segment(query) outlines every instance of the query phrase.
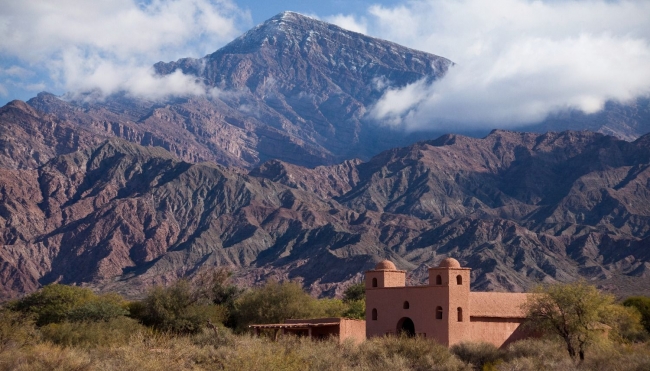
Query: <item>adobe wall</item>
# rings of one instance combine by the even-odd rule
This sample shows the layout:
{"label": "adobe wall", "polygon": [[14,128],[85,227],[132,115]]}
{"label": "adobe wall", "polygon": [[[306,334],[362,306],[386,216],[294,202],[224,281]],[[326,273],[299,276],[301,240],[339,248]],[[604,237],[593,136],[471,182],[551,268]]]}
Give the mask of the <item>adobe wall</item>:
{"label": "adobe wall", "polygon": [[528,337],[528,334],[520,327],[525,319],[509,318],[479,317],[470,317],[471,335],[467,340],[470,341],[491,343],[498,347],[504,346],[514,341]]}
{"label": "adobe wall", "polygon": [[355,343],[359,344],[366,339],[366,321],[361,320],[345,319],[341,319],[340,326],[339,341],[342,342],[348,339],[353,339]]}

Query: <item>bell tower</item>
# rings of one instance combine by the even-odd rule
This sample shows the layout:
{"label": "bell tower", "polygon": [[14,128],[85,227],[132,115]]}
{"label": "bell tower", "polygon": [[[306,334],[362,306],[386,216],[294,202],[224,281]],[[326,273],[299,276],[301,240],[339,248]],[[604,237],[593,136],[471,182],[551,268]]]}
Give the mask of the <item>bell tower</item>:
{"label": "bell tower", "polygon": [[406,271],[402,270],[397,270],[396,266],[389,260],[383,260],[377,264],[373,270],[366,271],[365,276],[365,286],[367,290],[389,287],[405,287],[405,279]]}
{"label": "bell tower", "polygon": [[443,320],[445,324],[447,334],[446,338],[447,346],[450,346],[461,341],[468,338],[470,330],[469,305],[470,281],[470,268],[462,268],[459,262],[455,259],[447,257],[440,262],[438,267],[433,268],[429,268],[429,286],[441,286],[443,295],[445,296],[442,310]]}

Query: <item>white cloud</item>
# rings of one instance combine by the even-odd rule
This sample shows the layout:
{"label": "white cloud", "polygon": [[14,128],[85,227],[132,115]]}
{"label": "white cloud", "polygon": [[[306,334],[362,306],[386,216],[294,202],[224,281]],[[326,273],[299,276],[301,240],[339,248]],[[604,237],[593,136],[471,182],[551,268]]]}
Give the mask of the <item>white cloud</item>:
{"label": "white cloud", "polygon": [[8,90],[5,88],[3,84],[0,84],[0,96],[8,96]]}
{"label": "white cloud", "polygon": [[358,20],[355,16],[350,15],[336,14],[338,15],[329,16],[324,19],[325,21],[336,25],[342,28],[355,32],[366,34],[368,33],[367,22],[364,17]]}
{"label": "white cloud", "polygon": [[154,76],[150,68],[153,63],[162,60],[172,60],[189,56],[200,57],[215,50],[240,32],[237,24],[250,22],[250,15],[241,11],[229,0],[155,0],[144,2],[133,0],[62,0],[45,2],[38,0],[0,0],[0,53],[26,62],[26,68],[48,69],[52,78],[63,90],[74,91],[81,89],[95,90],[107,94],[123,89],[135,95],[154,95],[195,93],[198,88],[191,77],[174,74],[163,78]]}
{"label": "white cloud", "polygon": [[0,69],[0,75],[6,75],[12,77],[23,78],[33,76],[34,74],[33,72],[19,66],[14,65],[5,69],[1,68]]}
{"label": "white cloud", "polygon": [[536,122],[552,112],[567,108],[577,108],[589,113],[600,110],[606,100],[625,101],[650,92],[650,24],[647,20],[650,13],[650,1],[574,1],[478,0],[422,0],[391,8],[374,6],[369,9],[368,30],[374,35],[449,58],[457,63],[444,78],[432,84],[421,82],[399,89],[389,89],[370,112],[371,116],[388,124],[403,125],[410,129],[440,127],[506,127]]}

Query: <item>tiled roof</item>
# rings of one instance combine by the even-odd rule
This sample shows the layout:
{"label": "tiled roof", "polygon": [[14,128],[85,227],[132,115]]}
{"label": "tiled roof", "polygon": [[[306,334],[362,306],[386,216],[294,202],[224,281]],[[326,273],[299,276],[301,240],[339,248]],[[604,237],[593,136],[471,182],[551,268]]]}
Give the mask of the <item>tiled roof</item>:
{"label": "tiled roof", "polygon": [[521,307],[522,304],[525,303],[528,294],[522,293],[507,293],[485,292],[470,292],[469,296],[470,302],[470,316],[481,317],[516,318],[525,318],[525,314]]}

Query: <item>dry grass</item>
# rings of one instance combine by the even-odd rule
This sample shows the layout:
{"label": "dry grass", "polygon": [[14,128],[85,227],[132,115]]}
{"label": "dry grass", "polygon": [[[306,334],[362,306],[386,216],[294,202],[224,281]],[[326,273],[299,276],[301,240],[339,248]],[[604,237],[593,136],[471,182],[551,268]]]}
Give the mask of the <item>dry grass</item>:
{"label": "dry grass", "polygon": [[[66,325],[38,331],[40,335],[35,338],[32,330],[22,331],[21,338],[28,334],[29,341],[15,342],[13,346],[0,348],[0,370],[58,370],[62,371],[175,370],[313,370],[336,371],[359,370],[471,370],[475,369],[512,371],[547,370],[650,370],[650,346],[646,344],[624,345],[603,344],[589,352],[583,365],[574,365],[561,344],[548,340],[528,340],[515,343],[503,350],[481,344],[466,343],[454,348],[453,352],[428,340],[391,337],[373,339],[358,345],[351,342],[317,341],[287,336],[274,341],[268,338],[233,334],[223,327],[216,332],[209,330],[190,336],[173,335],[155,332],[131,322],[126,321],[118,324],[101,323]],[[107,333],[103,335],[89,335],[98,331]]]}

